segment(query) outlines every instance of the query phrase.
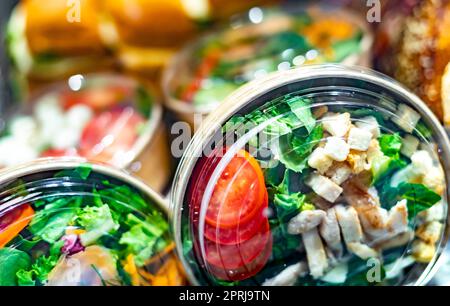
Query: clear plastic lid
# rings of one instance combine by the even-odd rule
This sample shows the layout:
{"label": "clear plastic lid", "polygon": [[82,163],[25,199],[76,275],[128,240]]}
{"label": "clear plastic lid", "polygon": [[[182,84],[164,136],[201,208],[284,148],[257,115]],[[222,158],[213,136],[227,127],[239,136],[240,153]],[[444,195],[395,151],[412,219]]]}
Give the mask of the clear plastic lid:
{"label": "clear plastic lid", "polygon": [[369,65],[369,53],[373,38],[365,20],[342,8],[315,5],[284,9],[263,9],[256,7],[248,11],[246,15],[234,18],[228,26],[203,37],[185,48],[174,60],[166,71],[164,83],[168,105],[178,111],[201,113],[210,113],[229,94],[246,82],[265,76],[268,72],[287,70],[292,67],[330,62],[364,65]]}
{"label": "clear plastic lid", "polygon": [[186,152],[177,173],[171,199],[176,240],[188,274],[194,283],[221,285],[379,285],[422,284],[429,279],[441,250],[446,223],[448,192],[444,170],[449,166],[449,141],[437,120],[418,98],[393,81],[369,71],[333,66],[314,66],[275,74],[266,79],[250,83],[230,96],[197,133]]}
{"label": "clear plastic lid", "polygon": [[113,285],[182,285],[186,282],[174,251],[175,246],[170,236],[165,204],[156,194],[140,182],[119,171],[104,166],[70,161],[52,161],[44,160],[2,172],[0,195],[0,285],[38,286],[77,285],[90,286]]}
{"label": "clear plastic lid", "polygon": [[131,79],[113,75],[74,75],[65,82],[54,86],[37,96],[21,109],[16,111],[6,120],[6,124],[0,133],[0,167],[11,166],[41,157],[79,156],[94,161],[106,162],[119,167],[126,167],[145,146],[149,141],[154,130],[154,125],[158,123],[161,113],[160,106],[155,103],[153,94],[148,89]]}

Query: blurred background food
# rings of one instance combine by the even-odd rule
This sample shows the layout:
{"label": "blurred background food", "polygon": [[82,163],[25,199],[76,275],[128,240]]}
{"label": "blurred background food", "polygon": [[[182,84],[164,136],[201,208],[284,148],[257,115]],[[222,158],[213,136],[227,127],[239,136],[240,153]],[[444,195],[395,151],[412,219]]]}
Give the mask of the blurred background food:
{"label": "blurred background food", "polygon": [[167,68],[163,77],[163,89],[168,107],[177,113],[180,119],[193,123],[194,114],[206,114],[215,109],[226,96],[242,85],[254,79],[261,78],[271,72],[285,70],[303,65],[333,62],[351,65],[371,66],[371,48],[373,41],[371,30],[362,17],[350,11],[333,7],[311,5],[282,10],[253,8],[247,14],[235,17],[231,23],[223,27],[218,31],[203,36],[187,46],[178,54]]}

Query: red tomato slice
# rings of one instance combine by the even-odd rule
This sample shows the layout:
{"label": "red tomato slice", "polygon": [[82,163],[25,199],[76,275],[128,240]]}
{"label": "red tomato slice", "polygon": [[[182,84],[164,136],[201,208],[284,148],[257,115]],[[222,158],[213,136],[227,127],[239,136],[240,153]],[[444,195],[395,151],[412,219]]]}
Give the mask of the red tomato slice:
{"label": "red tomato slice", "polygon": [[25,204],[21,206],[16,208],[11,211],[1,216],[0,217],[0,248],[4,247],[7,243],[13,239],[30,223],[31,219],[34,214],[33,208],[29,204]]}
{"label": "red tomato slice", "polygon": [[138,137],[138,130],[139,126],[145,123],[145,119],[131,107],[117,109],[110,111],[102,112],[91,120],[84,129],[80,140],[79,149],[81,155],[90,159],[103,162],[109,162],[118,154],[123,154],[131,149]]}
{"label": "red tomato slice", "polygon": [[265,201],[267,202],[261,208],[254,216],[249,222],[243,223],[238,224],[237,227],[228,229],[226,228],[214,227],[205,222],[205,230],[204,232],[207,239],[220,244],[229,245],[238,244],[248,240],[252,238],[257,232],[260,228],[263,222],[267,222],[266,210],[268,205],[268,198],[266,197]]}
{"label": "red tomato slice", "polygon": [[[217,182],[213,191],[206,214],[206,222],[213,227],[227,228],[230,229],[236,228],[239,224],[244,224],[248,222],[267,205],[267,192],[262,171],[257,161],[249,153],[244,150],[240,150],[225,168]],[[194,170],[191,185],[189,189],[191,202],[190,201],[191,217],[194,224],[198,223],[199,211],[206,187],[223,154],[217,154],[221,152],[216,151],[208,157],[201,159]],[[226,152],[226,147],[222,151]]]}
{"label": "red tomato slice", "polygon": [[241,149],[225,168],[222,173],[216,184],[210,200],[206,215],[206,222],[213,226],[224,228],[232,228],[237,226],[238,224],[245,223],[252,219],[262,206],[267,205],[266,196],[267,198],[267,191],[265,185],[263,173],[257,161],[249,153]]}
{"label": "red tomato slice", "polygon": [[41,157],[75,157],[80,156],[75,148],[71,148],[69,149],[49,149],[41,153]]}
{"label": "red tomato slice", "polygon": [[205,255],[207,263],[216,267],[221,267],[225,270],[239,269],[246,266],[256,259],[261,252],[265,249],[271,235],[268,221],[266,220],[260,227],[257,233],[247,241],[233,245],[225,245],[219,244],[205,239]]}
{"label": "red tomato slice", "polygon": [[107,109],[112,107],[118,104],[124,100],[129,94],[130,90],[126,87],[114,86],[108,86],[104,87],[88,88],[83,90],[77,91],[67,91],[62,94],[63,108],[68,109],[77,104],[82,104],[90,107],[95,111],[99,111]]}
{"label": "red tomato slice", "polygon": [[217,267],[212,265],[208,265],[209,272],[217,278],[222,280],[229,281],[237,281],[244,280],[250,278],[258,273],[263,269],[270,257],[272,252],[272,238],[270,234],[269,240],[266,245],[265,249],[251,262],[247,264],[236,269],[225,269],[222,267]]}

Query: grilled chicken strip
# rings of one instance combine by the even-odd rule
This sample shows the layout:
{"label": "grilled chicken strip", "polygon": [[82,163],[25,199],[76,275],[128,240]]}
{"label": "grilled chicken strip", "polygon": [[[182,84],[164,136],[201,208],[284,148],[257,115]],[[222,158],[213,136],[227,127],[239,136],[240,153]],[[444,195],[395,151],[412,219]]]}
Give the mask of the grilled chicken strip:
{"label": "grilled chicken strip", "polygon": [[337,219],[339,224],[342,231],[343,237],[347,245],[353,242],[361,242],[363,238],[363,234],[360,222],[359,221],[357,212],[354,208],[350,206],[346,207],[342,205],[338,205],[334,207]]}
{"label": "grilled chicken strip", "polygon": [[325,270],[328,268],[328,262],[325,250],[320,237],[316,228],[302,234],[302,237],[306,252],[308,264],[311,276],[316,279],[324,275]]}
{"label": "grilled chicken strip", "polygon": [[288,233],[292,235],[302,234],[311,230],[319,225],[325,217],[326,213],[321,210],[307,210],[302,212],[291,219],[288,224]]}
{"label": "grilled chicken strip", "polygon": [[328,247],[336,257],[341,257],[343,252],[343,247],[341,242],[341,238],[339,225],[337,220],[335,208],[331,208],[326,212],[326,216],[323,219],[320,225],[319,230],[320,234],[326,243]]}
{"label": "grilled chicken strip", "polygon": [[299,263],[289,266],[279,273],[279,274],[272,278],[264,281],[263,286],[293,286],[299,277],[305,276],[308,272],[308,268],[306,262],[299,262]]}

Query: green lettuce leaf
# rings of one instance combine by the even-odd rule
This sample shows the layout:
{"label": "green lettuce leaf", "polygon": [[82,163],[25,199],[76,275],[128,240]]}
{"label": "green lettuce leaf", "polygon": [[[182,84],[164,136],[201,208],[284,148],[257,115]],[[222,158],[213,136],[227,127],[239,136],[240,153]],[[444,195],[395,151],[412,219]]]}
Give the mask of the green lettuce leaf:
{"label": "green lettuce leaf", "polygon": [[83,227],[87,231],[80,235],[80,239],[83,245],[89,245],[97,241],[101,237],[119,228],[119,224],[115,222],[111,213],[109,206],[105,204],[99,207],[95,207],[88,206],[82,209],[75,219],[76,223]]}
{"label": "green lettuce leaf", "polygon": [[278,145],[275,149],[280,161],[284,164],[286,168],[291,170],[295,172],[301,172],[307,167],[307,163],[308,159],[314,148],[318,145],[320,141],[323,137],[323,130],[322,125],[316,125],[313,129],[307,136],[299,135],[294,133],[283,136],[279,138]]}
{"label": "green lettuce leaf", "polygon": [[128,214],[126,222],[130,227],[130,230],[124,233],[120,238],[119,243],[127,246],[127,251],[130,253],[135,255],[134,259],[137,266],[143,266],[146,260],[148,260],[152,255],[161,250],[167,245],[167,242],[162,235],[168,230],[168,224],[159,214],[159,217],[155,215],[147,218],[145,221],[132,214]]}
{"label": "green lettuce leaf", "polygon": [[0,249],[0,286],[18,286],[18,281],[16,273],[22,269],[28,269],[31,264],[31,260],[30,256],[26,253],[22,251],[15,249],[6,247]]}

